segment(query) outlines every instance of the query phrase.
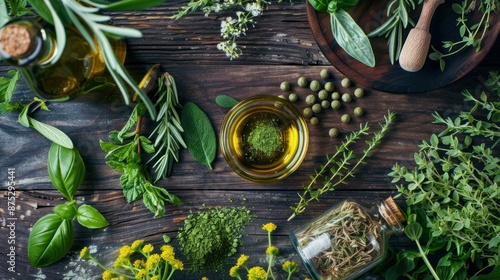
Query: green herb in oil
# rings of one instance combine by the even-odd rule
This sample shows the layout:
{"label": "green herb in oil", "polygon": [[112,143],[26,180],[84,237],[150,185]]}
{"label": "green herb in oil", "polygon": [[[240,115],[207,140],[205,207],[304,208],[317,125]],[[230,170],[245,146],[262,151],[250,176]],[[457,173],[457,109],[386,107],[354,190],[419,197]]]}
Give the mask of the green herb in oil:
{"label": "green herb in oil", "polygon": [[278,118],[267,118],[266,116],[262,116],[247,124],[244,129],[243,138],[243,142],[246,158],[249,161],[253,163],[264,164],[270,164],[279,158],[283,153],[285,148],[284,146],[282,132],[284,129],[282,124]]}

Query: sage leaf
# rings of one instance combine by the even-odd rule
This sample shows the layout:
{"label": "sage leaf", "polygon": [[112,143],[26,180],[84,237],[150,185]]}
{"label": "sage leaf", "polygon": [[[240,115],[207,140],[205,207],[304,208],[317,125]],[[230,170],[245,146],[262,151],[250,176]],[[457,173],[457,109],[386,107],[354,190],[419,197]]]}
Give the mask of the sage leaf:
{"label": "sage leaf", "polygon": [[57,128],[53,126],[40,122],[35,119],[31,118],[27,118],[29,119],[29,124],[36,130],[45,137],[50,140],[54,143],[68,149],[73,149],[73,144],[70,138],[63,132]]}
{"label": "sage leaf", "polygon": [[47,266],[56,262],[63,258],[69,251],[74,241],[74,234],[71,222],[62,218],[55,214],[48,214],[38,220],[33,227],[30,233],[28,243],[28,258],[31,264],[35,267],[40,267]]}
{"label": "sage leaf", "polygon": [[84,178],[86,169],[82,159],[80,155],[76,149],[68,149],[57,144],[53,143],[50,148],[48,158],[48,170],[49,176],[53,184],[66,199],[72,201],[73,197]]}
{"label": "sage leaf", "polygon": [[339,9],[334,13],[330,13],[331,25],[331,30],[336,41],[342,49],[352,57],[366,65],[371,67],[375,67],[375,58],[370,41],[362,29],[357,24],[354,20],[345,10]]}
{"label": "sage leaf", "polygon": [[29,106],[24,106],[21,112],[18,117],[18,120],[21,125],[25,127],[30,127],[30,123],[28,114],[29,110]]}
{"label": "sage leaf", "polygon": [[182,126],[184,129],[184,138],[188,149],[192,156],[199,162],[212,169],[211,163],[215,159],[217,142],[214,129],[207,115],[195,104],[191,102],[185,104],[182,112],[181,121]]}
{"label": "sage leaf", "polygon": [[231,108],[238,103],[238,100],[230,96],[226,95],[218,95],[215,100],[216,104],[223,108]]}
{"label": "sage leaf", "polygon": [[7,6],[5,1],[0,1],[0,26],[3,26],[10,18],[9,13],[7,9]]}
{"label": "sage leaf", "polygon": [[89,205],[83,204],[78,209],[76,217],[77,217],[77,220],[81,225],[90,229],[96,229],[103,228],[109,225],[107,221],[99,211],[93,207]]}
{"label": "sage leaf", "polygon": [[76,217],[77,213],[77,209],[75,205],[75,201],[71,201],[63,204],[58,205],[53,208],[53,212],[59,216],[61,218],[65,220],[72,220]]}

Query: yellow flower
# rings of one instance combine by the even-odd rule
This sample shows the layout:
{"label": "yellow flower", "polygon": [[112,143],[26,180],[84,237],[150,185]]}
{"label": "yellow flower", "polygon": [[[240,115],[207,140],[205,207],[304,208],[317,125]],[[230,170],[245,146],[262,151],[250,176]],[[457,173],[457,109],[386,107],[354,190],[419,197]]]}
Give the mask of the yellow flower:
{"label": "yellow flower", "polygon": [[278,255],[279,251],[279,249],[277,247],[273,246],[269,246],[266,250],[266,255],[270,255],[274,256]]}
{"label": "yellow flower", "polygon": [[140,270],[139,270],[135,276],[136,279],[140,279],[147,276],[147,274],[146,270],[142,269]]}
{"label": "yellow flower", "polygon": [[152,252],[154,249],[153,245],[149,244],[147,244],[142,248],[142,252],[147,254]]}
{"label": "yellow flower", "polygon": [[146,265],[146,270],[149,271],[153,270],[155,266],[159,263],[161,259],[160,255],[156,254],[152,254],[147,258]]}
{"label": "yellow flower", "polygon": [[114,275],[111,271],[107,270],[105,270],[102,275],[102,280],[111,280],[114,276]]}
{"label": "yellow flower", "polygon": [[134,251],[138,251],[143,244],[144,242],[144,240],[135,240],[131,245],[131,249]]}
{"label": "yellow flower", "polygon": [[275,230],[276,230],[277,226],[273,223],[266,223],[268,224],[264,224],[262,228],[264,229],[262,230],[265,230],[269,232],[271,232]]}
{"label": "yellow flower", "polygon": [[175,254],[174,249],[171,245],[163,245],[161,248],[161,252],[162,250],[161,256],[164,260],[168,262],[175,258]]}
{"label": "yellow flower", "polygon": [[149,279],[152,280],[159,280],[159,276],[155,275],[156,276],[153,276]]}
{"label": "yellow flower", "polygon": [[127,259],[124,257],[120,255],[115,261],[113,267],[115,268],[119,268],[125,263]]}
{"label": "yellow flower", "polygon": [[229,272],[229,274],[231,277],[240,278],[239,270],[239,266],[235,266],[231,267],[231,268]]}
{"label": "yellow flower", "polygon": [[126,245],[122,247],[121,247],[119,255],[119,257],[123,257],[125,258],[130,256],[134,252],[131,248],[130,246]]}
{"label": "yellow flower", "polygon": [[142,260],[138,259],[134,261],[133,266],[135,268],[144,268],[145,266],[145,262]]}
{"label": "yellow flower", "polygon": [[90,257],[90,253],[88,247],[84,247],[80,252],[80,258],[86,258]]}
{"label": "yellow flower", "polygon": [[178,270],[183,270],[183,265],[182,261],[181,261],[177,259],[174,259],[170,262],[168,262],[172,265],[173,269]]}
{"label": "yellow flower", "polygon": [[248,271],[248,280],[266,280],[267,278],[267,272],[261,267],[257,266],[252,268]]}
{"label": "yellow flower", "polygon": [[284,262],[282,266],[282,269],[287,272],[290,273],[298,272],[299,270],[299,265],[295,262],[287,260],[287,261]]}
{"label": "yellow flower", "polygon": [[238,259],[237,261],[237,265],[235,266],[240,267],[246,264],[246,263],[249,258],[249,256],[247,255],[242,254]]}
{"label": "yellow flower", "polygon": [[202,277],[202,279],[200,280],[210,280],[206,277]]}

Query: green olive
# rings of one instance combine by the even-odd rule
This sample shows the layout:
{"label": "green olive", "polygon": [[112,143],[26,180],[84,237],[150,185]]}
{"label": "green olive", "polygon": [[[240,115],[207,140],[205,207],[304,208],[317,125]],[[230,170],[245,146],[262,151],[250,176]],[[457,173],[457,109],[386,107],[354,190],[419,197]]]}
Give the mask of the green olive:
{"label": "green olive", "polygon": [[327,99],[329,95],[327,91],[323,89],[324,90],[320,90],[318,93],[318,95],[319,99],[324,100],[326,100]]}
{"label": "green olive", "polygon": [[329,131],[329,136],[333,138],[338,136],[338,132],[339,133],[337,128],[331,128]]}
{"label": "green olive", "polygon": [[316,126],[319,124],[319,119],[316,117],[312,117],[310,120],[311,125]]}
{"label": "green olive", "polygon": [[341,102],[338,100],[333,100],[331,103],[331,105],[332,109],[336,110],[340,108],[341,106]]}
{"label": "green olive", "polygon": [[342,101],[346,102],[347,103],[351,102],[352,100],[352,98],[350,94],[348,93],[344,93],[342,96]]}
{"label": "green olive", "polygon": [[332,92],[335,88],[334,84],[331,82],[327,82],[324,87],[328,92]]}
{"label": "green olive", "polygon": [[316,113],[320,113],[322,109],[322,106],[318,103],[315,104],[311,107],[313,112]]}
{"label": "green olive", "polygon": [[339,92],[333,92],[331,95],[331,99],[334,100],[336,100],[340,99],[340,95]]}
{"label": "green olive", "polygon": [[316,102],[316,96],[312,94],[311,94],[307,96],[306,99],[306,104],[311,105],[315,104]]}
{"label": "green olive", "polygon": [[325,79],[330,77],[330,72],[329,74],[328,69],[322,69],[320,72],[320,76],[321,78],[325,78]]}
{"label": "green olive", "polygon": [[349,114],[343,114],[341,117],[341,122],[346,124],[350,122],[351,120],[351,118]]}
{"label": "green olive", "polygon": [[357,107],[353,110],[355,111],[353,112],[355,116],[359,117],[363,115],[364,112],[362,108],[361,107]]}
{"label": "green olive", "polygon": [[280,88],[282,91],[286,91],[285,92],[290,90],[290,88],[291,88],[289,83],[285,81],[280,84]]}
{"label": "green olive", "polygon": [[315,80],[312,80],[309,86],[312,91],[316,92],[320,90],[321,89],[321,85],[319,81]]}
{"label": "green olive", "polygon": [[311,118],[313,116],[313,112],[311,108],[308,107],[304,109],[303,112],[303,116],[306,118]]}
{"label": "green olive", "polygon": [[363,97],[365,92],[364,91],[362,88],[356,88],[354,92],[354,95],[358,98],[359,98]]}
{"label": "green olive", "polygon": [[325,109],[329,107],[330,107],[330,102],[328,100],[325,100],[321,101],[321,107]]}
{"label": "green olive", "polygon": [[351,81],[350,79],[346,77],[347,78],[342,79],[341,83],[342,87],[347,88],[351,86]]}
{"label": "green olive", "polygon": [[298,98],[297,94],[293,93],[291,93],[288,97],[288,98],[291,102],[295,102],[299,99]]}
{"label": "green olive", "polygon": [[307,78],[303,77],[299,77],[297,83],[300,87],[304,88],[308,86],[308,82]]}

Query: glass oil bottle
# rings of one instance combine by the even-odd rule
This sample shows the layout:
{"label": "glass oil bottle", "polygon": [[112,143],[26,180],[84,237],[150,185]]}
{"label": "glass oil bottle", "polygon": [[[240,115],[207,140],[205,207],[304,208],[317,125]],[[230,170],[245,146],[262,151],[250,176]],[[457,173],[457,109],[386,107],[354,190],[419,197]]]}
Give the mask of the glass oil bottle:
{"label": "glass oil bottle", "polygon": [[370,209],[353,200],[346,200],[339,203],[312,221],[290,233],[291,240],[308,271],[315,280],[328,280],[355,279],[368,271],[382,261],[387,252],[389,235],[393,233],[401,233],[403,229],[404,215],[391,196]]}
{"label": "glass oil bottle", "polygon": [[[82,35],[73,27],[66,27],[66,47],[62,50],[58,49],[52,28],[44,23],[31,19],[18,18],[8,22],[0,29],[0,57],[8,63],[21,68],[24,78],[34,93],[43,99],[62,101],[67,100],[79,94],[86,93],[107,83],[103,76],[106,66],[100,49],[94,50]],[[126,52],[126,46],[124,42],[119,40],[113,40],[112,43],[115,53],[120,61],[124,63]],[[58,52],[62,52],[58,61],[53,61]],[[96,47],[98,45],[94,37]]]}

